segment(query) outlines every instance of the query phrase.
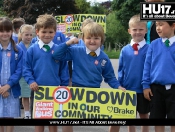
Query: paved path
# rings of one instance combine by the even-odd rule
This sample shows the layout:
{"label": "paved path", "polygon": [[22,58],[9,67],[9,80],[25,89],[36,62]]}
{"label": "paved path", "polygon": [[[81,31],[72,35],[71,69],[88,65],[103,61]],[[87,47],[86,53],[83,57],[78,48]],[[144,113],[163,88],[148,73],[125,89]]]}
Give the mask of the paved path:
{"label": "paved path", "polygon": [[[108,132],[108,130],[109,126],[75,126],[74,128],[74,132]],[[32,126],[16,126],[15,128],[15,132],[34,132],[34,127]],[[113,59],[111,60],[114,70],[115,70],[115,74],[117,74],[118,65],[118,61],[117,59]],[[121,132],[127,132],[127,127],[125,126],[121,126],[120,131]],[[108,84],[106,84],[103,82],[101,87],[104,88],[109,88]],[[136,126],[136,130],[137,132],[141,132],[140,126]],[[150,132],[154,132],[154,127],[152,126],[150,126]],[[168,127],[166,127],[166,132],[170,132],[170,128]],[[58,129],[59,132],[61,132],[61,126],[59,126]],[[45,132],[48,132],[48,127],[45,127]],[[23,109],[22,112],[23,114]]]}

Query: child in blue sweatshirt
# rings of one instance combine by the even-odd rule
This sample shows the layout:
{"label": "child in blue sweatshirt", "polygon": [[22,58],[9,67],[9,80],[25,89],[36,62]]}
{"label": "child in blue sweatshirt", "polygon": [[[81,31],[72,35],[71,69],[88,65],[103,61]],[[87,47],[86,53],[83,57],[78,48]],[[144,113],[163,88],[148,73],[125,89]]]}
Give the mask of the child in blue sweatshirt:
{"label": "child in blue sweatshirt", "polygon": [[[132,38],[130,44],[127,45],[122,48],[119,59],[118,79],[122,87],[125,87],[127,91],[128,90],[135,91],[137,94],[137,110],[139,114],[140,118],[144,119],[147,118],[148,120],[149,106],[149,101],[144,98],[142,84],[141,85],[143,72],[144,63],[148,46],[144,38],[145,35],[147,30],[146,29],[146,21],[141,21],[140,19],[140,15],[135,15],[129,19],[129,27],[128,31]],[[147,132],[149,131],[149,127],[147,126],[142,126],[141,128],[141,132]],[[129,126],[128,129],[129,132],[135,132],[135,126]],[[111,126],[111,128],[110,132],[116,131],[117,129],[119,130],[118,126]]]}
{"label": "child in blue sweatshirt", "polygon": [[[19,42],[18,44],[21,48],[23,51],[23,58],[25,61],[25,56],[28,48],[32,45],[31,41],[33,36],[33,27],[32,25],[24,24],[20,27],[18,35],[18,42]],[[31,115],[29,111],[30,107],[29,109],[30,104],[31,88],[30,90],[29,86],[26,82],[23,77],[22,77],[19,82],[21,87],[21,94],[22,102],[24,109],[24,119],[31,119]],[[24,60],[23,63],[25,62]]]}
{"label": "child in blue sweatshirt", "polygon": [[[23,52],[21,48],[17,45],[15,43],[13,39],[12,40],[13,27],[12,23],[10,19],[5,17],[0,17],[0,72],[0,118],[11,118],[20,117],[20,108],[19,97],[21,93],[21,88],[19,84],[19,81],[21,77],[22,72],[23,56]],[[13,132],[14,130],[14,126],[6,126],[6,129],[2,126],[0,126],[0,132],[5,132],[5,130],[8,132]]]}
{"label": "child in blue sweatshirt", "polygon": [[[67,62],[65,61],[59,61],[52,58],[52,54],[54,50],[58,45],[54,44],[52,41],[55,35],[56,31],[56,26],[57,24],[55,18],[51,15],[46,15],[41,15],[37,18],[36,29],[36,34],[40,37],[39,41],[28,48],[26,55],[25,65],[23,75],[26,81],[29,85],[31,89],[31,90],[36,91],[39,89],[38,85],[49,86],[68,86],[69,77],[68,72]],[[35,131],[40,132],[44,132],[44,126],[35,126]],[[49,131],[52,132],[57,132],[57,126],[49,126]],[[31,101],[32,103],[33,104],[33,97]],[[31,106],[33,109],[33,105]],[[32,113],[32,108],[31,111]]]}
{"label": "child in blue sweatshirt", "polygon": [[[150,114],[150,118],[153,119],[164,119],[166,118],[171,119],[175,119],[175,107],[174,103],[175,99],[175,21],[156,21],[156,30],[160,38],[157,39],[151,42],[151,44],[148,49],[144,66],[142,85],[143,85],[144,93],[145,98],[149,100],[151,104]],[[164,132],[164,126],[155,126],[155,128],[156,132]],[[171,131],[175,131],[175,126],[171,126]]]}
{"label": "child in blue sweatshirt", "polygon": [[75,46],[71,47],[70,45],[79,43],[77,38],[73,38],[68,41],[67,42],[60,45],[54,50],[53,57],[54,59],[63,60],[72,60],[74,65],[73,66],[74,69],[72,75],[72,86],[83,87],[87,87],[100,88],[101,83],[103,80],[107,83],[113,88],[122,88],[119,83],[115,76],[113,68],[110,60],[106,54],[101,50],[100,49],[101,44],[104,43],[104,31],[102,27],[98,24],[94,22],[92,22],[88,24],[82,30],[83,34],[82,38],[86,46],[85,47],[81,46]]}

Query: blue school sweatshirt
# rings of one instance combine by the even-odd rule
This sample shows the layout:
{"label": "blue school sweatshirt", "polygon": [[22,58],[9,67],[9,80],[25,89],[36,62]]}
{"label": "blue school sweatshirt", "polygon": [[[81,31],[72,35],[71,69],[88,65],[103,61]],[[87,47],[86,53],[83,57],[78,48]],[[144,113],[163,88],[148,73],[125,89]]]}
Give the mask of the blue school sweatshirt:
{"label": "blue school sweatshirt", "polygon": [[[20,96],[21,94],[21,88],[19,84],[19,81],[22,75],[23,58],[23,52],[21,48],[17,45],[16,45],[18,52],[15,52],[12,46],[11,51],[10,69],[11,75],[7,83],[9,86],[10,84],[10,88],[12,89],[13,96],[16,98]],[[2,52],[0,49],[0,70],[2,67]]]}
{"label": "blue school sweatshirt", "polygon": [[56,31],[56,33],[52,41],[55,42],[53,43],[58,45],[64,42],[66,42],[66,40],[65,36],[62,32]]}
{"label": "blue school sweatshirt", "polygon": [[40,49],[38,44],[34,43],[31,47],[28,48],[26,55],[25,64],[24,68],[23,75],[26,81],[29,85],[34,82],[35,82],[39,85],[52,86],[68,86],[69,79],[67,63],[66,61],[59,61],[52,58],[52,54],[55,47],[56,49],[57,45],[55,45],[55,43],[49,52],[45,52],[42,48]]}
{"label": "blue school sweatshirt", "polygon": [[[23,51],[23,64],[25,63],[25,58],[27,57],[25,57],[27,52],[27,48],[26,48],[24,43],[22,41],[18,44],[19,46],[19,48],[20,46]],[[31,42],[30,47],[32,44]],[[24,66],[25,65],[23,65],[23,66]]]}
{"label": "blue school sweatshirt", "polygon": [[121,85],[122,86],[128,90],[135,91],[138,93],[143,93],[143,88],[141,83],[142,81],[143,70],[144,66],[144,62],[146,57],[146,53],[148,48],[148,45],[146,44],[141,48],[139,49],[138,54],[139,55],[135,55],[134,52],[133,48],[132,48],[131,44],[127,44],[129,45],[124,46],[121,51],[119,59],[118,79]]}
{"label": "blue school sweatshirt", "polygon": [[[56,33],[52,41],[53,41],[53,43],[58,45],[64,42],[66,42],[66,40],[65,36],[62,32],[56,31]],[[37,42],[39,38],[37,36],[33,38],[31,42],[33,43],[37,43]]]}
{"label": "blue school sweatshirt", "polygon": [[100,55],[97,57],[93,57],[90,55],[86,53],[86,47],[84,46],[74,46],[76,47],[67,46],[65,42],[57,47],[56,47],[54,51],[53,56],[54,59],[63,60],[71,60],[74,62],[73,63],[72,84],[76,85],[80,87],[88,87],[99,88],[104,77],[104,81],[109,84],[110,87],[114,88],[118,88],[120,85],[118,81],[115,76],[113,68],[109,58],[108,57],[103,51],[100,51]]}
{"label": "blue school sweatshirt", "polygon": [[164,43],[162,42],[162,38],[155,39],[157,40],[152,41],[148,49],[144,66],[143,77],[142,81],[143,89],[150,88],[150,84],[154,84],[152,83],[163,85],[175,84],[175,41],[170,47],[166,47]]}

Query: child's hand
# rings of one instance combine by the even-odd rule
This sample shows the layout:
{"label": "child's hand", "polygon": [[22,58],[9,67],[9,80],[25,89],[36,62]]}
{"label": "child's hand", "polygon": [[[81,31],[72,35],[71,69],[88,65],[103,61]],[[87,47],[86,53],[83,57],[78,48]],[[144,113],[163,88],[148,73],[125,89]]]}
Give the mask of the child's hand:
{"label": "child's hand", "polygon": [[37,91],[39,88],[37,83],[35,82],[34,82],[30,84],[30,89],[34,91]]}
{"label": "child's hand", "polygon": [[127,90],[123,87],[120,86],[117,88],[125,92]]}
{"label": "child's hand", "polygon": [[67,45],[78,44],[79,40],[78,38],[74,37],[72,38],[66,42]]}
{"label": "child's hand", "polygon": [[3,94],[1,95],[5,98],[8,97],[10,95],[8,91]]}
{"label": "child's hand", "polygon": [[0,88],[0,94],[2,95],[10,89],[10,85],[7,84],[1,87]]}
{"label": "child's hand", "polygon": [[143,93],[144,91],[144,96],[147,100],[151,101],[150,95],[151,96],[153,96],[152,92],[150,88],[146,88],[148,89],[144,89]]}

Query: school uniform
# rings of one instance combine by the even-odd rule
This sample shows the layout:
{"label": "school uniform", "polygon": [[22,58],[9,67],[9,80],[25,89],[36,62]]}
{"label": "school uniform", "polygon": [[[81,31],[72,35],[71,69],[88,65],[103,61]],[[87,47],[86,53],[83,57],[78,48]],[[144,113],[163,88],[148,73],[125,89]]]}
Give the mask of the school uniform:
{"label": "school uniform", "polygon": [[18,46],[16,46],[18,50],[18,52],[15,52],[11,45],[11,43],[10,42],[6,50],[5,51],[0,43],[0,67],[1,71],[0,76],[0,85],[3,86],[7,84],[10,85],[10,89],[7,91],[11,94],[6,98],[4,98],[1,94],[0,97],[0,117],[20,117],[20,108],[19,97],[21,93],[21,89],[19,83],[19,79],[21,78],[22,70],[23,58],[22,60],[23,54],[22,49]]}
{"label": "school uniform", "polygon": [[100,88],[101,83],[103,80],[107,83],[113,88],[118,88],[120,85],[118,81],[115,76],[113,68],[109,58],[108,57],[105,53],[98,48],[95,52],[97,56],[95,57],[90,55],[89,53],[91,52],[87,47],[83,46],[72,47],[67,45],[66,44],[65,42],[54,49],[53,57],[54,59],[63,60],[68,60],[66,61],[72,60],[73,62],[72,84],[73,86],[86,87]]}
{"label": "school uniform", "polygon": [[[28,48],[26,56],[24,69],[23,74],[24,77],[26,81],[29,85],[34,82],[35,82],[39,85],[46,86],[68,86],[69,79],[67,63],[66,61],[59,61],[55,59],[52,58],[52,54],[54,51],[54,49],[59,45],[54,44],[52,41],[48,44],[50,48],[51,49],[47,52],[45,48],[44,47],[43,48],[44,44],[40,39],[38,42],[38,43],[33,44],[32,46]],[[33,101],[33,96],[34,92],[32,91],[31,98]],[[33,104],[31,104],[31,113],[33,109]]]}
{"label": "school uniform", "polygon": [[58,45],[64,42],[66,42],[66,40],[65,36],[62,32],[56,31],[56,33],[52,41],[55,42],[53,43]]}
{"label": "school uniform", "polygon": [[36,37],[32,38],[31,43],[38,43],[39,39],[38,36],[34,36]]}
{"label": "school uniform", "polygon": [[[29,86],[26,81],[25,82],[23,75],[19,82],[21,87],[21,97],[30,97],[31,95],[31,90]],[[21,41],[18,45],[20,46],[23,51],[23,64],[25,62],[25,58],[27,50],[27,49],[24,43]],[[30,46],[33,44],[31,43],[29,46]]]}
{"label": "school uniform", "polygon": [[135,52],[132,46],[136,43],[132,40],[131,40],[130,44],[127,45],[122,48],[119,59],[118,78],[119,81],[122,87],[126,88],[126,90],[128,90],[135,91],[137,94],[137,111],[142,114],[146,114],[149,113],[149,101],[144,98],[143,93],[143,88],[141,83],[142,81],[142,77],[143,73],[144,63],[148,47],[148,46],[146,43],[145,39],[140,42],[139,42],[137,47],[138,49],[138,51],[136,55]]}
{"label": "school uniform", "polygon": [[17,45],[18,42],[18,34],[17,34],[13,32],[12,37],[12,38]]}
{"label": "school uniform", "polygon": [[150,118],[167,118],[175,118],[175,107],[174,103],[175,97],[175,67],[175,36],[174,36],[169,39],[170,43],[168,48],[164,43],[166,39],[167,38],[159,38],[153,41],[152,42],[148,49],[144,66],[143,77],[142,81],[143,89],[150,88],[153,94],[151,98],[151,105]]}
{"label": "school uniform", "polygon": [[[53,41],[53,43],[58,45],[66,41],[65,35],[61,32],[57,31],[56,31],[56,33],[52,41]],[[33,38],[31,42],[32,43],[38,43],[39,39],[38,36],[37,36]]]}
{"label": "school uniform", "polygon": [[[66,62],[62,61],[57,61],[52,58],[52,53],[57,46],[52,42],[52,41],[48,44],[51,48],[49,52],[44,51],[43,45],[42,41],[39,41],[38,44],[34,44],[30,47],[28,48],[26,56],[25,65],[23,75],[25,79],[29,85],[34,82],[35,82],[39,85],[54,86],[63,85],[61,86],[66,86],[67,84],[68,77],[67,66]],[[55,71],[59,69],[59,71],[57,72]],[[49,76],[49,80],[48,78]]]}

